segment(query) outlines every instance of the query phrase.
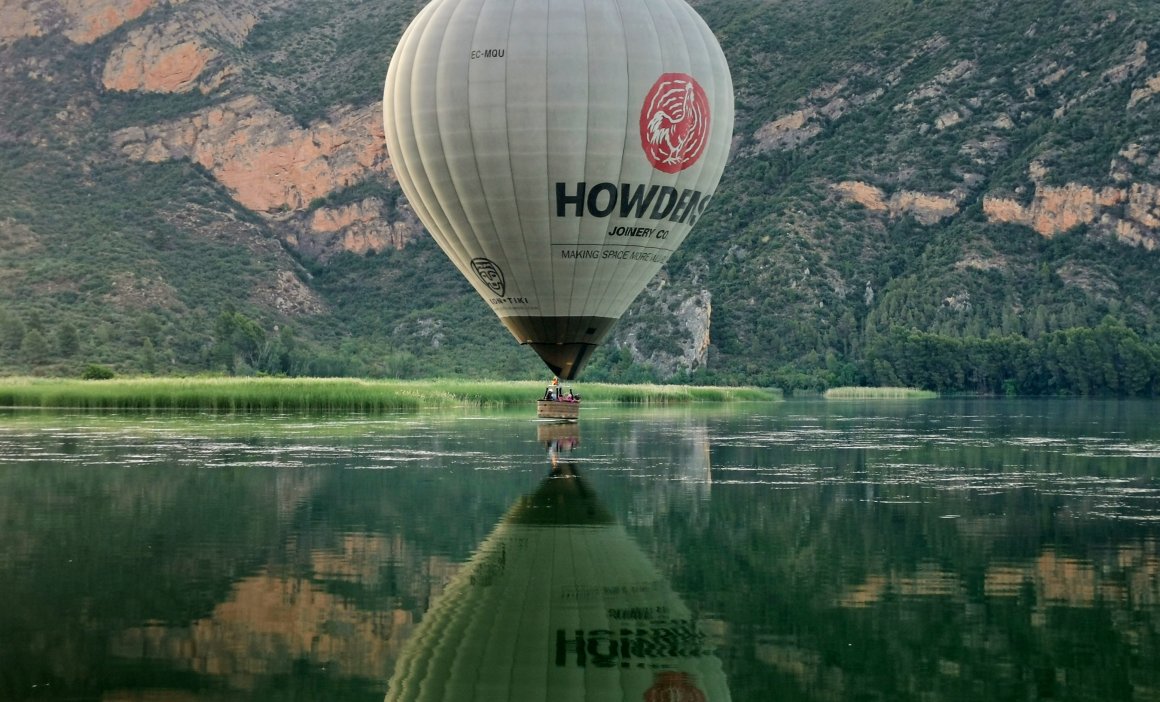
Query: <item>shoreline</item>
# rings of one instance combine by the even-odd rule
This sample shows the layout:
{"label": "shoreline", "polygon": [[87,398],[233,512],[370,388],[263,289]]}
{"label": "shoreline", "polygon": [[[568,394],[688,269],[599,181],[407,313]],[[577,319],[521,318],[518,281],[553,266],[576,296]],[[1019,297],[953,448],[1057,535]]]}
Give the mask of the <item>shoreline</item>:
{"label": "shoreline", "polygon": [[[532,403],[542,396],[546,383],[537,381],[489,381],[442,379],[419,380],[370,380],[347,378],[321,378],[149,377],[102,380],[14,377],[0,379],[0,409],[114,410],[172,410],[230,412],[391,412],[464,407],[516,407]],[[606,404],[674,405],[698,403],[773,402],[782,400],[781,392],[771,388],[668,385],[632,385],[565,383],[560,387],[575,387],[586,403]]]}

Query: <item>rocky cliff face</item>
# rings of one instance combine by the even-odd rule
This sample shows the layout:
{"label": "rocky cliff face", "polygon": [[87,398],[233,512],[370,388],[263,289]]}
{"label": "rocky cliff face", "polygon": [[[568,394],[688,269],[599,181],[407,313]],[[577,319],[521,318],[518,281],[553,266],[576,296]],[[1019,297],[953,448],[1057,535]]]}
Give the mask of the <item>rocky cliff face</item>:
{"label": "rocky cliff face", "polygon": [[[820,134],[825,126],[836,124],[852,111],[881,99],[888,89],[902,82],[904,78],[915,70],[915,64],[934,55],[948,46],[945,36],[937,35],[932,38],[915,43],[902,53],[903,58],[886,68],[860,64],[852,67],[852,75],[837,82],[817,87],[798,100],[798,108],[759,127],[753,135],[752,154],[772,150],[791,150],[799,147]],[[967,76],[975,65],[968,61],[962,61],[940,73],[932,80],[909,94],[905,102],[895,106],[895,110],[915,111],[919,103],[945,94],[949,86]]]}
{"label": "rocky cliff face", "polygon": [[[335,208],[316,208],[315,202],[372,178],[390,186],[392,179],[385,149],[379,104],[335,107],[325,119],[303,126],[255,94],[240,94],[174,120],[125,129],[112,135],[113,146],[126,158],[151,163],[185,158],[205,168],[242,206],[277,222],[285,240],[309,256],[325,259],[343,250],[359,253],[391,247],[399,249],[423,233],[421,227],[406,205],[388,212],[377,198]],[[237,93],[243,67],[236,62],[237,53],[256,24],[289,0],[246,0],[238,2],[147,0],[36,0],[5,6],[0,31],[0,44],[59,32],[78,45],[112,34],[117,35],[100,68],[100,85],[104,90],[123,93]]]}
{"label": "rocky cliff face", "polygon": [[[1092,225],[1101,233],[1114,237],[1124,243],[1152,250],[1160,246],[1160,188],[1149,183],[1134,183],[1127,187],[1107,187],[1098,189],[1080,184],[1038,187],[1030,203],[1022,204],[1017,198],[989,195],[983,197],[983,212],[991,223],[1016,224],[1027,227],[1048,238],[1082,225]],[[842,199],[894,218],[909,215],[922,224],[932,225],[958,214],[961,208],[962,195],[927,194],[901,190],[888,196],[883,189],[861,182],[847,181],[832,185],[833,191]]]}
{"label": "rocky cliff face", "polygon": [[932,225],[959,213],[962,193],[950,195],[933,194],[902,190],[887,196],[884,190],[863,182],[853,181],[846,181],[834,184],[833,189],[841,198],[858,204],[870,210],[884,213],[894,218],[909,214],[922,224]]}
{"label": "rocky cliff face", "polygon": [[172,159],[189,159],[207,169],[243,206],[255,211],[304,210],[313,200],[357,183],[373,174],[386,178],[387,166],[379,109],[375,105],[357,109],[343,107],[333,112],[329,120],[303,128],[256,97],[245,96],[205,109],[175,121],[120,131],[113,135],[114,145],[130,159],[154,163]]}
{"label": "rocky cliff face", "polygon": [[32,0],[24,2],[8,2],[3,5],[3,20],[0,24],[0,43],[10,42],[21,38],[41,36],[52,33],[61,33],[74,43],[87,44],[110,33],[122,25],[139,17],[155,5],[159,0],[127,0],[120,2],[105,0]]}
{"label": "rocky cliff face", "polygon": [[[673,285],[668,275],[663,270],[646,288],[637,304],[618,324],[611,343],[630,352],[634,361],[652,366],[667,377],[679,372],[694,372],[708,367],[709,351],[711,343],[712,295],[696,272],[690,280],[683,280],[679,286]],[[657,324],[665,327],[663,334],[657,334]],[[668,339],[668,344],[657,344],[660,339]]]}
{"label": "rocky cliff face", "polygon": [[124,32],[105,60],[102,72],[102,85],[108,90],[153,93],[181,93],[196,90],[206,94],[214,92],[241,70],[226,54],[237,54],[250,32],[262,18],[281,5],[286,0],[244,0],[237,2],[218,2],[214,0],[180,3],[166,13],[147,17]]}
{"label": "rocky cliff face", "polygon": [[1062,187],[1044,187],[1037,189],[1031,203],[1024,205],[1012,198],[989,196],[983,200],[984,211],[991,222],[1020,224],[1031,228],[1045,237],[1051,237],[1081,225],[1096,225],[1098,229],[1111,233],[1123,242],[1153,250],[1160,244],[1157,227],[1160,222],[1160,189],[1150,184],[1138,183],[1126,188],[1111,187],[1099,189],[1073,184]]}
{"label": "rocky cliff face", "polygon": [[213,79],[199,85],[198,81],[210,64],[221,56],[219,51],[204,44],[198,37],[190,36],[181,23],[173,21],[162,25],[151,25],[133,31],[127,41],[116,48],[105,63],[101,82],[106,89],[125,92],[132,91],[164,93],[182,93],[198,88],[207,93],[220,85],[225,76],[221,72]]}
{"label": "rocky cliff face", "polygon": [[325,261],[340,251],[362,254],[389,249],[400,250],[423,234],[422,226],[409,206],[404,202],[391,211],[380,198],[371,197],[349,205],[337,207],[322,207],[298,220],[296,228],[297,233],[291,242],[297,249],[310,257]]}
{"label": "rocky cliff face", "polygon": [[371,199],[343,207],[311,209],[315,201],[371,178],[393,182],[385,147],[379,105],[335,109],[327,120],[302,127],[255,96],[245,96],[205,109],[175,121],[122,130],[113,135],[113,144],[128,158],[148,163],[187,158],[208,170],[242,206],[280,221],[287,241],[309,256],[325,259],[340,249],[362,254],[372,249],[401,248],[421,234],[421,227],[408,207],[400,210],[392,220],[379,199]]}
{"label": "rocky cliff face", "polygon": [[[1048,238],[1082,225],[1093,225],[1097,230],[1126,244],[1153,250],[1160,246],[1160,188],[1149,183],[1135,183],[1125,188],[1109,187],[1097,189],[1086,185],[1070,184],[1061,187],[1043,186],[1037,188],[1031,202],[1024,205],[1017,198],[989,195],[983,197],[983,212],[991,223],[1016,224],[1027,227]],[[961,198],[902,191],[888,195],[881,189],[862,182],[847,181],[831,186],[840,198],[894,218],[909,214],[922,224],[933,225],[960,212]]]}
{"label": "rocky cliff face", "polygon": [[1077,227],[1086,225],[1099,234],[1116,238],[1123,243],[1152,250],[1160,246],[1160,187],[1150,182],[1138,180],[1132,183],[1132,171],[1160,172],[1160,160],[1144,146],[1134,143],[1125,146],[1112,161],[1109,170],[1109,184],[1101,187],[1072,183],[1056,187],[1045,182],[1051,170],[1041,162],[1031,163],[1030,175],[1034,188],[1032,198],[1025,204],[1015,197],[989,194],[983,198],[983,209],[990,222],[1016,224],[1032,228],[1041,235],[1049,238]]}
{"label": "rocky cliff face", "polygon": [[[889,188],[856,179],[833,183],[829,188],[838,198],[894,219],[908,215],[924,225],[934,225],[956,216],[970,200],[981,197],[984,212],[991,223],[1019,224],[1048,238],[1082,225],[1090,225],[1096,233],[1151,250],[1160,243],[1156,229],[1156,184],[1134,180],[1129,171],[1158,171],[1154,148],[1135,143],[1126,145],[1111,163],[1109,184],[1101,187],[1078,183],[1046,184],[1050,168],[1042,160],[1031,164],[1029,175],[1035,189],[1029,202],[1009,194],[979,191],[975,186],[983,180],[972,172],[963,173],[963,184],[948,193],[932,193],[906,188]],[[885,90],[903,80],[919,59],[929,59],[948,47],[947,39],[939,36],[913,46],[909,55],[887,71],[858,67],[853,78],[816,89],[799,101],[800,108],[764,124],[753,134],[754,152],[798,149],[822,133],[824,126],[837,124],[852,108],[880,99]],[[917,133],[928,134],[971,127],[978,120],[975,112],[985,106],[982,99],[957,100],[952,96],[956,86],[976,76],[978,63],[964,59],[952,62],[932,78],[909,91],[904,99],[890,107],[894,113],[918,117]],[[981,127],[973,127],[980,135],[965,142],[960,150],[982,168],[996,163],[1005,155],[1009,142],[1004,133],[1016,128],[1016,121],[1004,111]],[[1146,70],[1149,64],[1148,42],[1136,40],[1120,61],[1102,71],[1101,80],[1107,85],[1118,85]],[[1078,71],[1074,67],[1050,62],[1031,70],[1023,98],[1038,98],[1038,92],[1058,86]],[[1160,91],[1160,73],[1143,80],[1143,86],[1132,90],[1124,111],[1137,111]],[[1052,116],[1061,120],[1088,97],[1065,100]],[[894,174],[878,174],[882,181],[908,182],[913,177],[904,171]],[[864,90],[856,94],[850,87],[855,76]],[[1113,13],[1106,21],[1113,24],[1117,19]],[[866,91],[866,83],[881,86]]]}

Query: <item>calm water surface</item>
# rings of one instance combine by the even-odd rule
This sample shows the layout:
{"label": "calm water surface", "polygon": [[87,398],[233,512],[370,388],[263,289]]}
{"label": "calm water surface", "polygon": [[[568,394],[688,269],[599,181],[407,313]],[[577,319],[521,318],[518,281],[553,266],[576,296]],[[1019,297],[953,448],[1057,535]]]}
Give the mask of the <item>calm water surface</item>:
{"label": "calm water surface", "polygon": [[631,411],[592,405],[579,426],[539,425],[527,413],[323,418],[0,415],[0,700],[505,700],[694,702],[728,700],[1160,700],[1160,403],[984,400],[845,403],[806,401],[709,409]]}

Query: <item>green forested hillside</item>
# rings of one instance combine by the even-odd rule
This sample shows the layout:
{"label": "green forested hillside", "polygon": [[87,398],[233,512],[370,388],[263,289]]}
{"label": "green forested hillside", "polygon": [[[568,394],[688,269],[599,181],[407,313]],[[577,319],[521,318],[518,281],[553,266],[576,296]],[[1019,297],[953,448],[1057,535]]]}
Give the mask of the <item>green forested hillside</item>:
{"label": "green forested hillside", "polygon": [[[1160,5],[1126,0],[949,0],[790,0],[762,3],[729,0],[695,5],[719,37],[733,71],[738,108],[734,152],[712,206],[663,273],[667,299],[712,299],[708,354],[693,364],[678,361],[692,340],[652,285],[585,372],[591,380],[682,380],[811,388],[856,384],[912,384],[944,391],[1153,395],[1160,391],[1160,135]],[[242,41],[209,40],[226,77],[195,90],[170,94],[111,90],[101,84],[106,57],[136,31],[182,10],[164,4],[89,44],[79,44],[51,31],[0,42],[0,346],[0,372],[77,375],[93,363],[124,373],[256,372],[317,375],[535,377],[546,372],[533,353],[517,345],[427,237],[380,249],[315,257],[297,245],[292,223],[319,210],[375,198],[390,218],[404,218],[406,201],[381,173],[334,187],[302,209],[250,210],[214,171],[185,156],[142,163],[118,151],[118,131],[170,121],[251,94],[306,128],[343,107],[376,104],[393,43],[422,3],[358,1],[336,9],[303,2],[253,3],[254,25]]]}

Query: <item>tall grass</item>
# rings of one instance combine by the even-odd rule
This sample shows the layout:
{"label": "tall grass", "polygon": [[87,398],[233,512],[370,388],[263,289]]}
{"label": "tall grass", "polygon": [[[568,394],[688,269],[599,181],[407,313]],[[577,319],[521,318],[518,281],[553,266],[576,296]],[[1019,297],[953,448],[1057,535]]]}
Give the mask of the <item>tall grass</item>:
{"label": "tall grass", "polygon": [[[170,410],[224,412],[390,412],[461,407],[512,407],[530,403],[541,396],[545,385],[535,382],[434,380],[412,381],[373,381],[352,379],[276,378],[143,378],[88,381],[64,379],[0,378],[0,407],[104,410]],[[613,403],[668,404],[702,402],[768,401],[779,399],[777,392],[754,388],[733,388],[647,385],[574,384],[586,402]]]}
{"label": "tall grass", "polygon": [[929,399],[939,397],[936,392],[913,388],[899,387],[838,387],[824,391],[823,397],[827,399]]}

